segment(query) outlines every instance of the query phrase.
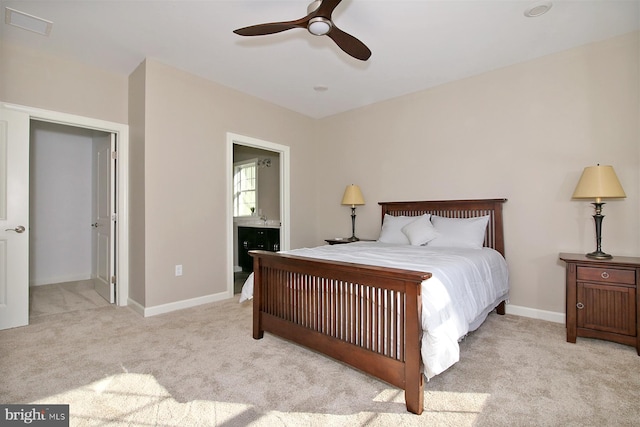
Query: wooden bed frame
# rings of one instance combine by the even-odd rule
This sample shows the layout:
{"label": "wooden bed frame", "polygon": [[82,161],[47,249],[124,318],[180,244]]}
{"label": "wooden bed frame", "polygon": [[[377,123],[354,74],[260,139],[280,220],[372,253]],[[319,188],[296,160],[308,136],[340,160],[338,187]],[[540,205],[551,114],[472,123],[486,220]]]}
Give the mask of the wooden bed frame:
{"label": "wooden bed frame", "polygon": [[[424,377],[421,371],[421,283],[430,277],[431,273],[314,259],[263,251],[251,251],[254,262],[253,337],[260,340],[266,331],[327,355],[404,390],[407,410],[420,415],[423,411]],[[507,199],[426,201],[410,202],[381,202],[382,214],[416,216],[428,213],[446,217],[465,218],[490,215],[484,245],[495,249],[504,255],[502,205]],[[497,314],[505,314],[505,301],[496,306]]]}

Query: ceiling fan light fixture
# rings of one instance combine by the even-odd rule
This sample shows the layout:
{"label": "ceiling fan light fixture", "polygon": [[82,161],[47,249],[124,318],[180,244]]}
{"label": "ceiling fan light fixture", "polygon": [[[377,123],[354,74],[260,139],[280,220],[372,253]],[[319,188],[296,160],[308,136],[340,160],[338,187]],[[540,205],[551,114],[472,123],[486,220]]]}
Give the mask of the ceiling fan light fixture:
{"label": "ceiling fan light fixture", "polygon": [[325,18],[321,17],[315,17],[310,20],[307,27],[308,31],[312,34],[318,36],[325,35],[331,30],[332,26],[331,22]]}

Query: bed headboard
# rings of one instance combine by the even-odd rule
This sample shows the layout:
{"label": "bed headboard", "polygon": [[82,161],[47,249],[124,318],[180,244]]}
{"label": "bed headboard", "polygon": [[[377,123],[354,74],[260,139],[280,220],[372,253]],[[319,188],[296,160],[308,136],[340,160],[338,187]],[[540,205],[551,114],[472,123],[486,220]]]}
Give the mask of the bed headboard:
{"label": "bed headboard", "polygon": [[484,246],[493,248],[505,256],[505,251],[503,227],[502,206],[508,199],[479,199],[477,200],[453,200],[431,201],[391,202],[380,202],[383,221],[385,214],[396,216],[419,216],[427,213],[440,216],[454,218],[467,218],[490,215],[485,235]]}

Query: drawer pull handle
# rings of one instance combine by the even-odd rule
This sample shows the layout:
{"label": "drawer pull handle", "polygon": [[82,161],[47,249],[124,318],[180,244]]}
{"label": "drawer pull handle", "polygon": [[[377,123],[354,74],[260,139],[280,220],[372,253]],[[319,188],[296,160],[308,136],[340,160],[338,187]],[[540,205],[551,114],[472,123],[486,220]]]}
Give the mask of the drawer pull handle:
{"label": "drawer pull handle", "polygon": [[608,279],[610,276],[608,272],[607,271],[603,271],[601,274],[601,277],[604,279]]}
{"label": "drawer pull handle", "polygon": [[582,309],[584,308],[584,304],[580,302],[579,301],[576,305],[576,306],[578,309]]}

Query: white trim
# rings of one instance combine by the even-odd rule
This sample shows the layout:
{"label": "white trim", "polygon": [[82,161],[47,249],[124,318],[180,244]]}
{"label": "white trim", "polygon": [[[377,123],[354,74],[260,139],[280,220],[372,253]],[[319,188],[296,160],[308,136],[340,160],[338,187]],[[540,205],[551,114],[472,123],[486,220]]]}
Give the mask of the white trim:
{"label": "white trim", "polygon": [[133,310],[136,313],[142,316],[144,316],[144,312],[145,308],[140,304],[134,300],[132,299],[128,299],[128,303],[127,306]]}
{"label": "white trim", "polygon": [[226,224],[227,236],[227,265],[228,271],[227,290],[228,298],[233,297],[234,291],[234,277],[233,273],[234,269],[233,261],[234,257],[233,251],[234,247],[233,224],[233,196],[232,192],[233,182],[233,145],[236,144],[261,149],[267,150],[279,153],[280,165],[280,212],[281,232],[280,250],[288,250],[290,247],[290,147],[250,137],[227,132],[227,141],[226,178],[227,212]]}
{"label": "white trim", "polygon": [[148,317],[167,313],[188,308],[190,308],[205,304],[221,301],[229,299],[227,292],[221,292],[223,293],[214,294],[201,297],[169,303],[145,308],[136,303],[134,304],[137,306],[134,310],[138,312],[141,308],[143,317]]}
{"label": "white trim", "polygon": [[128,160],[129,154],[129,125],[81,116],[25,106],[0,102],[4,108],[27,113],[32,119],[72,126],[103,131],[118,134],[118,185],[117,192],[118,214],[118,232],[116,242],[118,246],[117,273],[117,296],[116,305],[123,306],[128,304],[129,272],[129,166]]}
{"label": "white trim", "polygon": [[565,323],[566,319],[565,313],[554,312],[526,307],[507,304],[506,307],[506,313],[509,314],[548,321],[556,323]]}

